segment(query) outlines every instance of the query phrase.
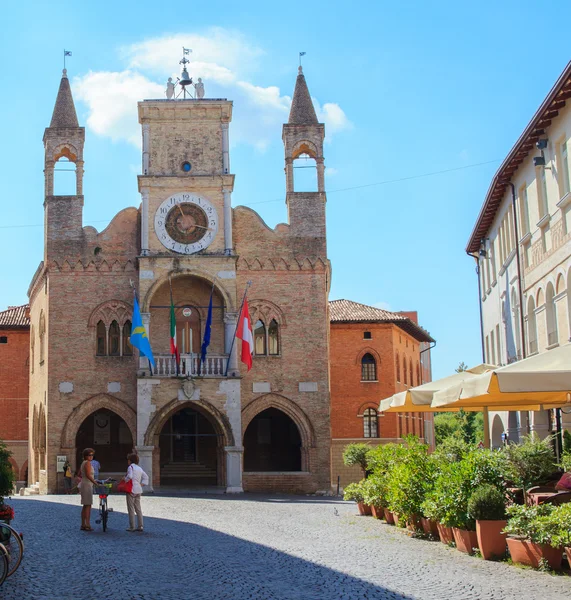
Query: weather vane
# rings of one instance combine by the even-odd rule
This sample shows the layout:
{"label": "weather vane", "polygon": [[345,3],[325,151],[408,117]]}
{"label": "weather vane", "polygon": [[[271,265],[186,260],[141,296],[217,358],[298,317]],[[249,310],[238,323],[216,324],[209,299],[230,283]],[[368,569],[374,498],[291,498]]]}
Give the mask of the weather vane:
{"label": "weather vane", "polygon": [[[198,82],[194,84],[192,79],[189,74],[186,66],[191,62],[187,57],[192,51],[191,49],[183,47],[183,57],[179,62],[183,67],[180,78],[176,77],[176,82],[172,82],[172,77],[168,77],[166,92],[166,96],[168,100],[176,100],[182,93],[182,99],[193,98],[193,95],[187,90],[187,86],[194,86],[195,90],[195,99],[202,99],[204,96],[204,85],[201,78],[198,78]],[[178,84],[181,89],[177,94],[175,88]]]}
{"label": "weather vane", "polygon": [[307,52],[299,52],[299,64],[300,70],[302,67],[302,57],[307,54],[305,53]]}
{"label": "weather vane", "polygon": [[66,57],[70,57],[72,56],[72,52],[64,49],[63,54],[64,71],[66,68]]}

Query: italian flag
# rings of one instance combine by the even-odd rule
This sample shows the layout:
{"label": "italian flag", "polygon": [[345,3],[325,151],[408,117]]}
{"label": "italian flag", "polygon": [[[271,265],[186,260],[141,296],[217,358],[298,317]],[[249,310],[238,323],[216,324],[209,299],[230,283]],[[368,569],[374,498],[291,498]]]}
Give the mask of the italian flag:
{"label": "italian flag", "polygon": [[170,321],[170,345],[171,355],[175,356],[177,364],[177,370],[180,359],[179,351],[177,346],[176,325],[175,310],[172,297],[172,293],[171,295]]}
{"label": "italian flag", "polygon": [[241,360],[247,367],[248,372],[252,367],[252,357],[254,350],[254,345],[252,327],[249,313],[249,309],[247,299],[245,299],[242,310],[239,317],[236,337],[241,340]]}

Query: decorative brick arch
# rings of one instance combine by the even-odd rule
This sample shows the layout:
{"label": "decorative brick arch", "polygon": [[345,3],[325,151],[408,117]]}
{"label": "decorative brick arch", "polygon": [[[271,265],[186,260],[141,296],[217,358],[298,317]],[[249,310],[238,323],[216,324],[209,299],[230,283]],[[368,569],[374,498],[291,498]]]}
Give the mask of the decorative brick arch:
{"label": "decorative brick arch", "polygon": [[73,410],[66,421],[62,431],[61,440],[61,446],[65,448],[75,448],[76,436],[80,426],[87,417],[99,410],[105,409],[114,413],[123,419],[129,428],[134,442],[137,438],[136,433],[137,416],[135,411],[123,401],[116,398],[108,394],[99,394],[85,400]]}
{"label": "decorative brick arch", "polygon": [[66,142],[55,147],[53,151],[53,156],[52,160],[56,162],[63,157],[68,158],[71,162],[75,163],[79,160],[81,160],[80,154],[74,145],[68,142]]}
{"label": "decorative brick arch", "polygon": [[378,365],[381,363],[381,358],[377,351],[370,347],[366,347],[360,351],[356,356],[355,363],[357,365],[361,364],[363,357],[367,354],[371,354],[374,358]]}
{"label": "decorative brick arch", "polygon": [[292,159],[297,159],[301,154],[306,154],[312,158],[316,160],[319,156],[319,152],[317,146],[312,142],[308,140],[299,140],[294,146],[292,153]]}
{"label": "decorative brick arch", "polygon": [[20,474],[19,479],[21,481],[27,481],[26,473],[28,469],[28,460],[26,460],[23,464],[20,470]]}
{"label": "decorative brick arch", "polygon": [[275,408],[281,411],[289,417],[296,425],[299,431],[302,443],[302,448],[310,448],[315,446],[315,434],[313,428],[309,419],[305,412],[293,401],[281,395],[270,393],[255,399],[242,409],[242,430],[244,434],[248,426],[255,416],[261,412],[269,408]]}
{"label": "decorative brick arch", "polygon": [[220,294],[225,304],[225,312],[232,312],[236,311],[235,302],[226,289],[220,284],[218,279],[213,278],[211,274],[206,271],[199,268],[194,268],[168,273],[167,273],[155,281],[141,300],[141,312],[150,312],[151,301],[155,293],[166,283],[171,279],[176,279],[182,277],[193,277],[205,280],[215,287],[216,292]]}
{"label": "decorative brick arch", "polygon": [[133,310],[133,306],[120,300],[109,300],[100,304],[94,309],[89,318],[88,323],[88,327],[96,327],[98,322],[102,320],[107,326],[115,319],[121,328],[126,322],[131,320]]}
{"label": "decorative brick arch", "polygon": [[263,321],[267,326],[274,318],[280,327],[284,327],[287,325],[285,316],[281,308],[271,301],[263,299],[254,299],[248,301],[249,308],[253,324],[259,319]]}
{"label": "decorative brick arch", "polygon": [[383,414],[378,412],[379,410],[379,403],[376,403],[371,401],[367,401],[362,404],[359,408],[357,412],[357,417],[362,417],[364,413],[365,409],[372,408],[376,410],[379,416]]}
{"label": "decorative brick arch", "polygon": [[191,408],[202,414],[212,425],[218,435],[222,436],[223,446],[235,446],[235,442],[230,423],[227,417],[209,402],[204,400],[195,400],[183,402],[175,399],[156,412],[147,429],[144,435],[144,439],[145,445],[158,447],[158,437],[166,421],[174,414],[185,408]]}
{"label": "decorative brick arch", "polygon": [[9,457],[8,460],[17,479],[19,471],[18,466],[15,460],[11,457]]}

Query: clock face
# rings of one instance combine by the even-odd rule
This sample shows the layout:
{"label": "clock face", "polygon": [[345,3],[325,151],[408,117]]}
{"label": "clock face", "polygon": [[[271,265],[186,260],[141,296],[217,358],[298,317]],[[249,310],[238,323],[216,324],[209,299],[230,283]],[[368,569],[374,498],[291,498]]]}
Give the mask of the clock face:
{"label": "clock face", "polygon": [[188,193],[178,193],[166,199],[159,207],[155,215],[155,231],[161,243],[169,250],[183,254],[193,254],[208,247],[213,241],[218,229],[218,216],[215,207],[204,197],[196,194]]}

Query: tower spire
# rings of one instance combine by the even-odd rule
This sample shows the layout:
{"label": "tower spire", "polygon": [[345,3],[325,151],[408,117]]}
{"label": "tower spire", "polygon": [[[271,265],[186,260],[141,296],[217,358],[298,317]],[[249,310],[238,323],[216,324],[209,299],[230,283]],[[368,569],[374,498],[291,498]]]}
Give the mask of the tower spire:
{"label": "tower spire", "polygon": [[79,125],[70,87],[69,81],[67,77],[67,70],[63,68],[62,76],[54,109],[50,125],[50,128],[78,128]]}
{"label": "tower spire", "polygon": [[289,117],[288,124],[299,125],[317,125],[318,121],[308,88],[301,65],[298,67],[298,74]]}

